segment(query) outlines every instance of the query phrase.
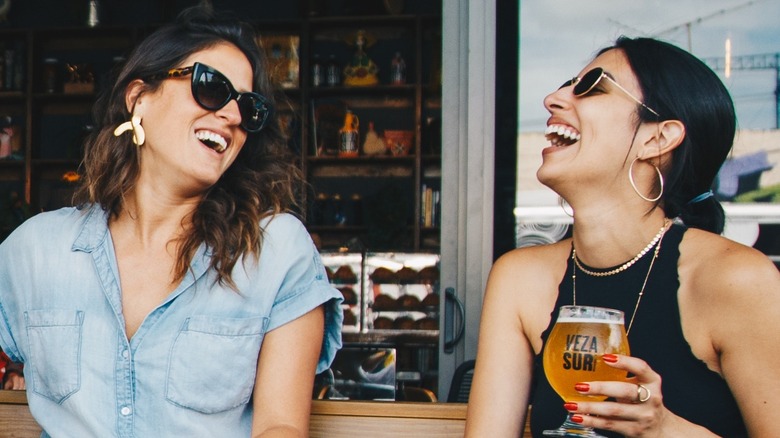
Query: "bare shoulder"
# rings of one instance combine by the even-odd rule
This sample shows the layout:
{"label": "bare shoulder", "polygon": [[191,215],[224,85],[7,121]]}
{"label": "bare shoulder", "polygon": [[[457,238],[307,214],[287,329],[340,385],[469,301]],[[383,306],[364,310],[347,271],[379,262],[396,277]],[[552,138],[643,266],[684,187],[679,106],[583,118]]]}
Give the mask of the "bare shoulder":
{"label": "bare shoulder", "polygon": [[516,249],[509,252],[500,257],[494,264],[491,270],[489,282],[496,286],[502,291],[507,291],[507,286],[512,290],[511,294],[522,299],[528,298],[533,299],[536,292],[540,291],[540,286],[548,286],[551,281],[557,286],[565,269],[567,259],[571,246],[569,239],[556,243]]}
{"label": "bare shoulder", "polygon": [[686,279],[698,290],[706,290],[723,295],[737,294],[741,298],[748,298],[749,294],[771,291],[780,292],[780,272],[768,257],[759,251],[718,235],[697,229],[689,229],[686,234],[680,247],[681,254],[680,267],[681,280]]}
{"label": "bare shoulder", "polygon": [[[780,272],[770,259],[759,251],[728,239],[705,231],[690,229],[686,233],[680,248],[679,272],[681,288],[681,303],[689,305],[688,309],[696,309],[691,315],[712,335],[711,343],[716,346],[742,330],[766,324],[764,327],[775,326],[776,315],[780,313]],[[752,324],[743,324],[749,320]]]}
{"label": "bare shoulder", "polygon": [[507,313],[513,317],[537,351],[541,346],[541,333],[548,325],[551,312],[558,294],[558,287],[566,270],[566,264],[571,248],[571,243],[568,239],[556,243],[516,249],[500,257],[495,263],[491,271],[486,290],[485,302],[491,313]]}
{"label": "bare shoulder", "polygon": [[556,243],[520,248],[511,251],[501,256],[495,263],[491,272],[491,276],[496,275],[507,275],[515,277],[522,277],[526,275],[548,271],[554,271],[566,264],[567,257],[571,250],[571,239],[566,239]]}

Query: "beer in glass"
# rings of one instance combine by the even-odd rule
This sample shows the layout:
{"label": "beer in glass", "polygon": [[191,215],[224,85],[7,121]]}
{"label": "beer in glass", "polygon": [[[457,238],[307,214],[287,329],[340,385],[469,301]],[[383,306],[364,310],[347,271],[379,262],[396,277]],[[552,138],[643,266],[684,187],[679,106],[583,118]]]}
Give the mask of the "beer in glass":
{"label": "beer in glass", "polygon": [[[624,381],[628,375],[625,371],[611,367],[603,361],[602,355],[607,353],[627,355],[630,353],[624,325],[623,312],[612,309],[588,306],[562,306],[559,311],[559,315],[546,343],[543,354],[543,366],[545,374],[553,389],[566,401],[599,401],[607,398],[603,396],[590,396],[581,394],[573,388],[577,382],[603,381]],[[557,429],[544,431],[544,435],[551,436],[602,437],[591,428],[587,428],[571,421],[569,415],[563,425]]]}

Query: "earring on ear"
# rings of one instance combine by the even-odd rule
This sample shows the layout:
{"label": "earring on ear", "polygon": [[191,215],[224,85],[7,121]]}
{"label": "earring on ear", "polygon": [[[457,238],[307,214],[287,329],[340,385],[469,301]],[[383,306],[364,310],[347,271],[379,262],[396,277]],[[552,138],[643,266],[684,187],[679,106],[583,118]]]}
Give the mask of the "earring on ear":
{"label": "earring on ear", "polygon": [[664,179],[662,173],[658,167],[651,163],[655,170],[657,174],[659,181],[660,188],[659,193],[655,198],[649,198],[645,196],[641,193],[637,187],[633,177],[633,167],[637,160],[639,160],[639,157],[636,157],[632,162],[629,168],[628,173],[629,180],[633,189],[639,197],[648,202],[655,202],[661,199],[664,191]]}
{"label": "earring on ear", "polygon": [[132,131],[133,136],[132,139],[133,143],[139,146],[143,145],[145,141],[145,132],[141,124],[141,116],[133,115],[130,121],[127,121],[121,124],[115,129],[113,134],[117,137],[127,131]]}
{"label": "earring on ear", "polygon": [[[560,195],[558,198],[558,203],[566,215],[572,218],[574,217],[574,211],[570,204],[562,197]],[[567,209],[568,206],[568,211]]]}

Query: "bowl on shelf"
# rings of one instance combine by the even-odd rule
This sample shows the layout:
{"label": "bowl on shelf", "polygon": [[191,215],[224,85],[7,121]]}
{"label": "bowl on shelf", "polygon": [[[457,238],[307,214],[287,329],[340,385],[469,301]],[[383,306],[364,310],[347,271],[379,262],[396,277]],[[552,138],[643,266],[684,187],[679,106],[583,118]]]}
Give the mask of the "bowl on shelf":
{"label": "bowl on shelf", "polygon": [[414,132],[410,130],[384,130],[384,138],[388,149],[393,156],[404,156],[409,155],[410,151],[411,151],[414,138]]}

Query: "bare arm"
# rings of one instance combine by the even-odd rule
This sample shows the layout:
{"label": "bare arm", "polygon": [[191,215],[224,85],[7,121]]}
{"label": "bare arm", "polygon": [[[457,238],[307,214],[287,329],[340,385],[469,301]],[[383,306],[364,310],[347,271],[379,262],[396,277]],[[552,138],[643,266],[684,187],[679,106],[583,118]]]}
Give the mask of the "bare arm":
{"label": "bare arm", "polygon": [[324,312],[321,306],[299,318],[268,333],[265,337],[259,359],[253,399],[254,410],[252,428],[252,436],[257,438],[290,437],[307,437],[308,431],[313,384],[324,331]]}
{"label": "bare arm", "polygon": [[[549,316],[557,294],[557,282],[561,278],[555,274],[560,265],[549,260],[559,252],[547,247],[514,251],[498,260],[491,271],[487,284],[481,320],[475,373],[469,400],[465,437],[519,436],[524,425],[533,370],[534,342],[538,343],[537,348],[541,347],[540,335],[549,321]],[[565,253],[562,258],[565,269]]]}
{"label": "bare arm", "polygon": [[775,401],[780,389],[780,274],[770,261],[748,249],[726,259],[719,269],[714,269],[710,286],[718,293],[714,298],[721,304],[715,308],[712,320],[713,344],[720,357],[721,371],[738,403],[750,436],[757,437],[776,436],[777,430]]}

